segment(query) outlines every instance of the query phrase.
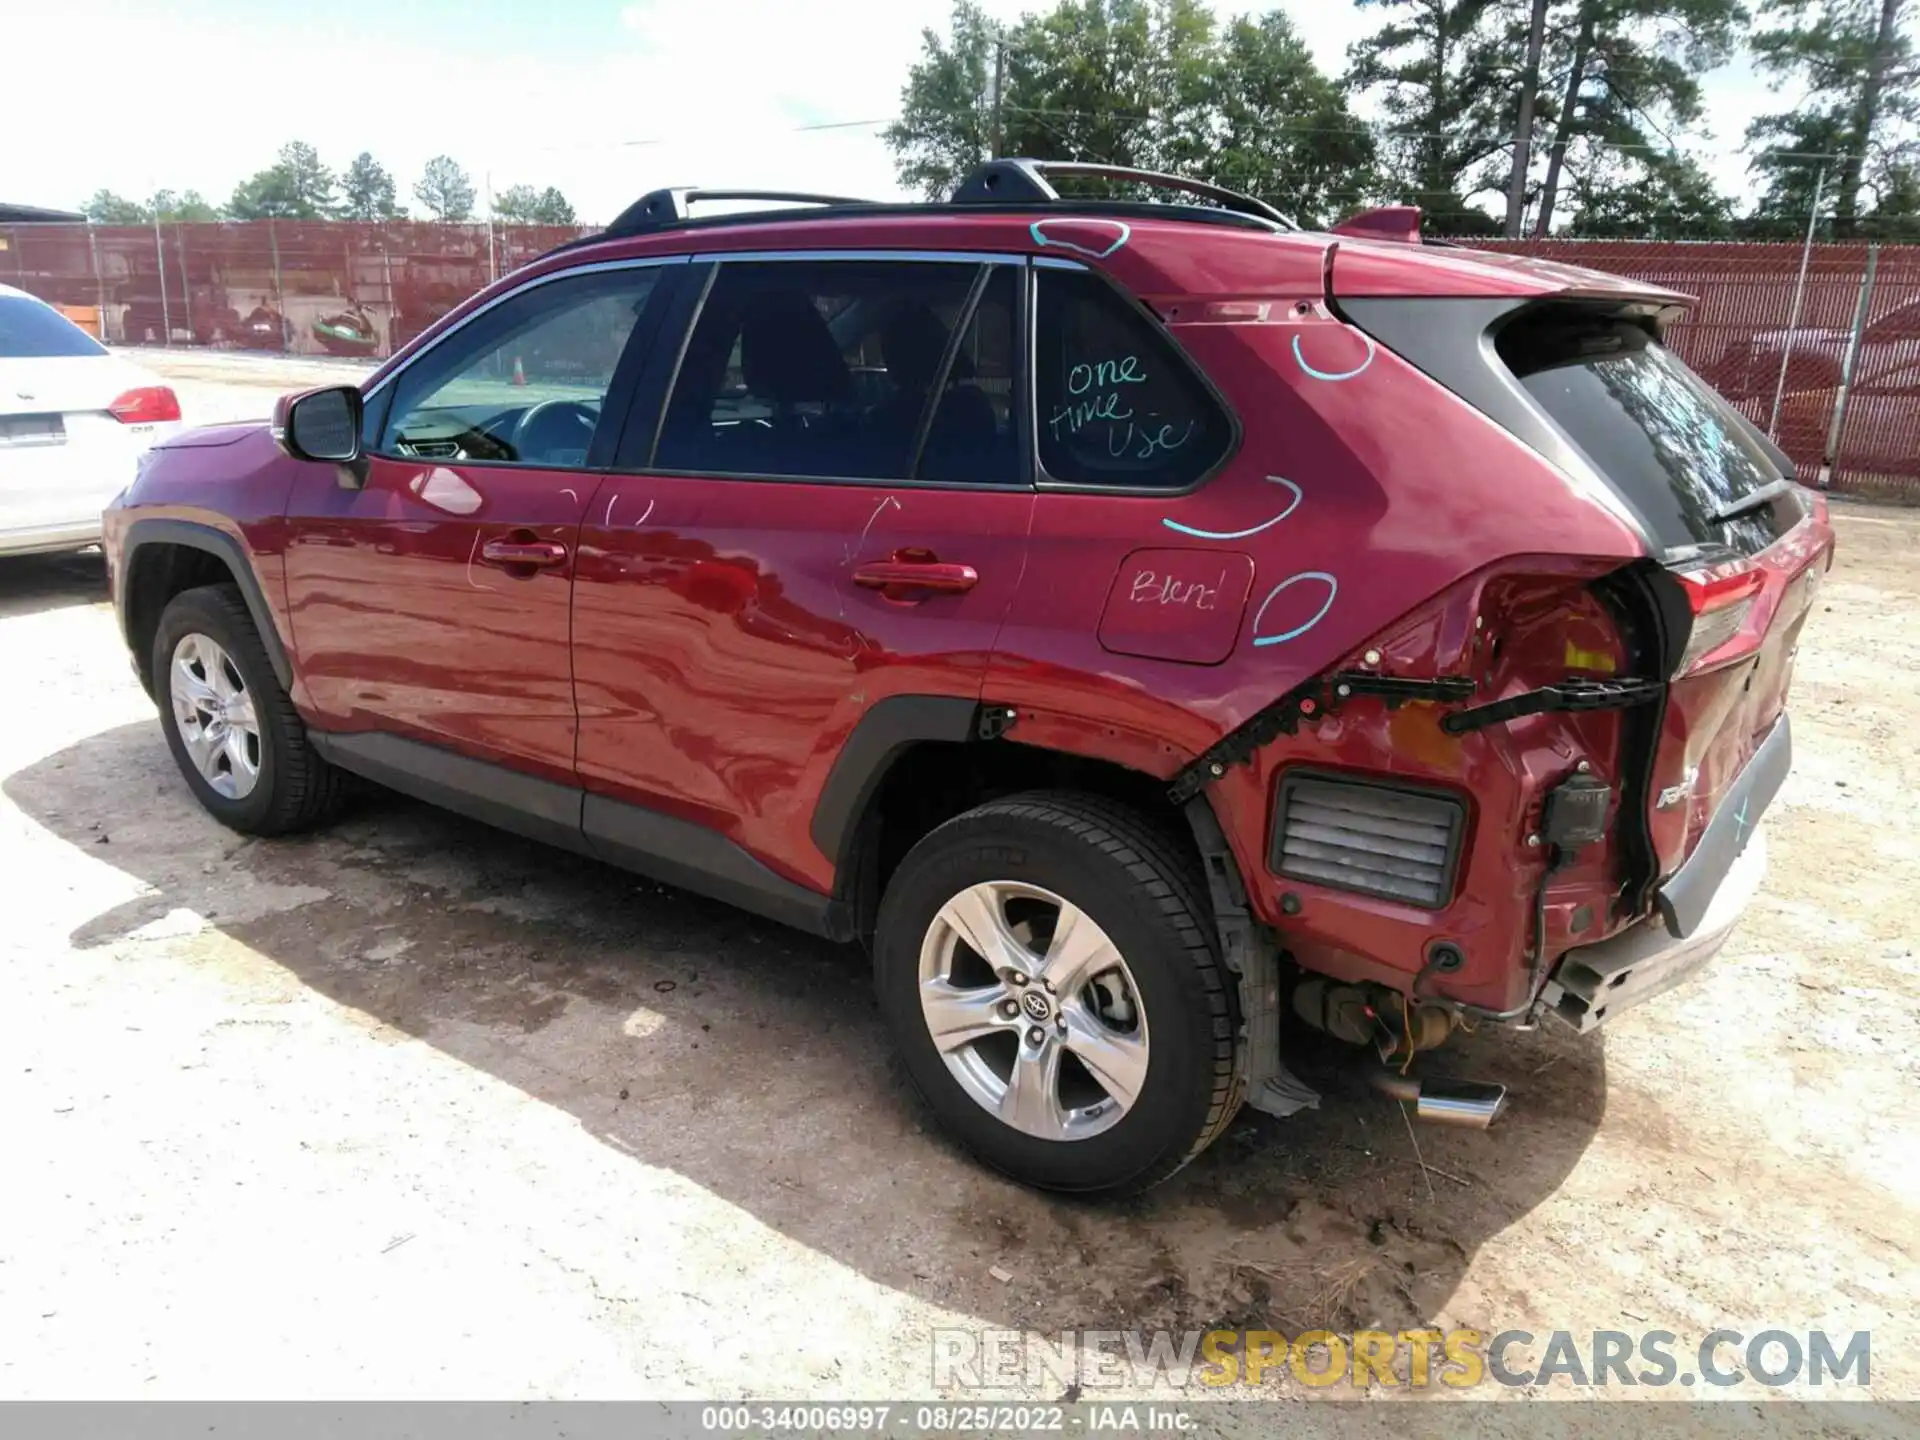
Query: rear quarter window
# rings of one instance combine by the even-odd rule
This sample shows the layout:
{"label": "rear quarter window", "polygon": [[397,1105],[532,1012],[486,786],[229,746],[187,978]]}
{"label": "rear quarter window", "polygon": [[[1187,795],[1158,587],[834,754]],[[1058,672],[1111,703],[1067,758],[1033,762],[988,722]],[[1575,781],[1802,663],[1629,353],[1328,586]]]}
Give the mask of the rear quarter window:
{"label": "rear quarter window", "polygon": [[1230,419],[1156,321],[1100,278],[1088,272],[1047,269],[1038,272],[1035,329],[1038,450],[1046,476],[1072,485],[1177,490],[1192,486],[1226,455],[1232,439]]}

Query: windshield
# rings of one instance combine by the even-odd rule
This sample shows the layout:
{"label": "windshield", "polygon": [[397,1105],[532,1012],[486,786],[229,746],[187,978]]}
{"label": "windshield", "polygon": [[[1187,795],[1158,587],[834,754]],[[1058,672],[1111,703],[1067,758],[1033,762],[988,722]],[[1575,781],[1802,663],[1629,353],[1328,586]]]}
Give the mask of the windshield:
{"label": "windshield", "polygon": [[101,346],[52,308],[29,297],[0,295],[0,358],[24,358],[97,356],[107,353]]}
{"label": "windshield", "polygon": [[1763,505],[1731,518],[1719,518],[1746,496],[1783,478],[1764,447],[1723,400],[1641,326],[1622,319],[1547,309],[1517,319],[1498,334],[1497,352],[1529,395],[1645,518],[1660,545],[1672,547],[1719,543],[1749,554],[1765,548],[1777,535],[1772,506]]}

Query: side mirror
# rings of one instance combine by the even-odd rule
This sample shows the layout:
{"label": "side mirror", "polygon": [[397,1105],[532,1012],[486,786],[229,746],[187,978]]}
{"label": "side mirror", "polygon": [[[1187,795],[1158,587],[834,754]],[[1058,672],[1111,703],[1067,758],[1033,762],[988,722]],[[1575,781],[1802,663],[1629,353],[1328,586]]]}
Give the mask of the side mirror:
{"label": "side mirror", "polygon": [[360,460],[363,399],[359,389],[348,385],[311,390],[282,398],[276,404],[273,425],[274,439],[287,454],[299,460],[353,465]]}

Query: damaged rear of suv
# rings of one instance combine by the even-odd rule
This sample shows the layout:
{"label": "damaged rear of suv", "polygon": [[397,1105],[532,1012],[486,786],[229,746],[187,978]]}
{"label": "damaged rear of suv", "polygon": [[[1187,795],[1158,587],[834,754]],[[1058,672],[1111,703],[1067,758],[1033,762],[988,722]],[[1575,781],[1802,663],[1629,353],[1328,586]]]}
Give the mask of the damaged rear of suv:
{"label": "damaged rear of suv", "polygon": [[[1248,1104],[1283,1116],[1316,1098],[1284,1065],[1285,1015],[1399,1061],[1381,1082],[1434,1118],[1485,1125],[1504,1101],[1497,1088],[1410,1079],[1412,1059],[1473,1020],[1592,1028],[1681,980],[1717,951],[1763,878],[1762,817],[1791,759],[1785,703],[1795,645],[1833,546],[1823,500],[1793,484],[1785,457],[1662,345],[1685,297],[1594,272],[1420,244],[1415,212],[1376,212],[1329,234],[1300,233],[1260,202],[1192,182],[1096,166],[992,161],[940,206],[711,192],[804,208],[693,218],[698,192],[655,191],[599,235],[507,277],[429,330],[366,383],[283,400],[274,428],[203,433],[158,452],[106,520],[121,623],[189,786],[216,818],[256,834],[311,825],[332,807],[339,769],[871,951],[881,1006],[916,1088],[977,1155],[1027,1183],[1078,1191],[1141,1189],[1176,1171]],[[1085,173],[1207,204],[1062,199],[1051,179]]]}

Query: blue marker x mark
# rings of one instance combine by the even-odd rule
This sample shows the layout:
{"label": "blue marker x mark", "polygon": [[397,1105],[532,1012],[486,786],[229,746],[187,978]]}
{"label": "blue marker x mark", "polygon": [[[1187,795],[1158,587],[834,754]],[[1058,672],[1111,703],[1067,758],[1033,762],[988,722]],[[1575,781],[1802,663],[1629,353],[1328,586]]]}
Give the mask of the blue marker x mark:
{"label": "blue marker x mark", "polygon": [[1736,823],[1736,851],[1743,847],[1747,826],[1747,814],[1750,797],[1744,797],[1741,805],[1735,817]]}

